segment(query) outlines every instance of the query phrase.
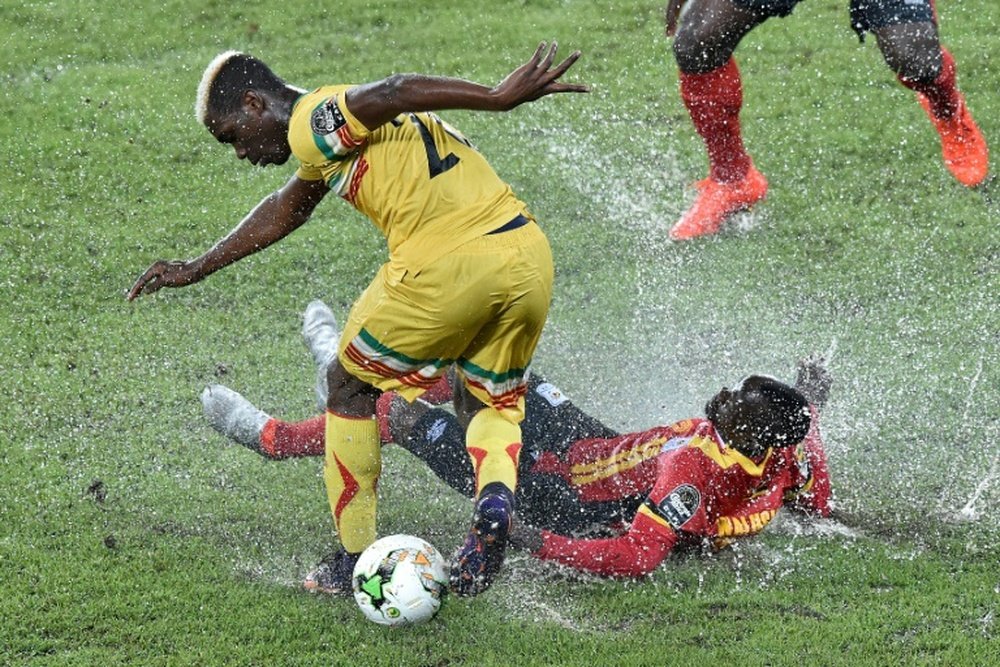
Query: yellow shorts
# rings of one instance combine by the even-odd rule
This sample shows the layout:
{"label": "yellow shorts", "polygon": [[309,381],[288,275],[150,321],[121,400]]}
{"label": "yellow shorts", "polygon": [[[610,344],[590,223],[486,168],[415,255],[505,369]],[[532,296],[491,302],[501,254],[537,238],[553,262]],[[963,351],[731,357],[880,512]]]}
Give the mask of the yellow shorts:
{"label": "yellow shorts", "polygon": [[394,390],[411,402],[435,381],[454,362],[468,389],[484,403],[491,405],[515,423],[522,419],[527,370],[547,316],[552,291],[553,265],[550,247],[542,230],[533,222],[516,229],[475,239],[430,264],[416,275],[403,274],[390,263],[385,264],[352,308],[339,344],[339,361],[352,375],[384,391]]}

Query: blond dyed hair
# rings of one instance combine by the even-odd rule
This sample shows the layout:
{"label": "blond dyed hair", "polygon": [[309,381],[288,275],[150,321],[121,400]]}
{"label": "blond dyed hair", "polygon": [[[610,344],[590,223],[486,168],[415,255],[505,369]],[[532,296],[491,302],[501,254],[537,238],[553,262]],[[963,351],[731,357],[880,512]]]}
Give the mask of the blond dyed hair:
{"label": "blond dyed hair", "polygon": [[208,120],[213,117],[220,118],[236,112],[240,109],[244,92],[250,89],[272,94],[280,94],[290,87],[264,63],[256,57],[234,50],[227,50],[214,57],[205,69],[198,87],[195,103],[195,116],[201,124],[206,125]]}

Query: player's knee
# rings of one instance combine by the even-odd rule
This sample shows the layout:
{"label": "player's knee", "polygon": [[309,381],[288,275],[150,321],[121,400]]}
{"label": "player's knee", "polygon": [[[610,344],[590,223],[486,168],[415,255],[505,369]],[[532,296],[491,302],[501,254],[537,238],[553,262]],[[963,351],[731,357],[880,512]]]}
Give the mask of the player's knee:
{"label": "player's knee", "polygon": [[347,416],[363,416],[374,415],[376,402],[381,391],[348,373],[339,362],[330,364],[327,372],[328,390],[327,408],[335,413]]}
{"label": "player's knee", "polygon": [[940,45],[933,25],[925,26],[921,24],[906,24],[875,30],[879,47],[888,66],[900,77],[915,83],[929,83],[935,80],[940,73],[942,65],[942,57]]}
{"label": "player's knee", "polygon": [[702,73],[714,70],[723,65],[729,60],[733,53],[735,46],[725,39],[725,35],[717,35],[715,30],[709,28],[690,27],[682,29],[678,32],[673,42],[672,49],[675,60],[680,70],[686,73]]}
{"label": "player's knee", "polygon": [[717,49],[712,45],[706,42],[696,35],[694,30],[683,30],[676,35],[672,45],[672,51],[679,69],[686,73],[695,73],[709,71],[715,68],[710,65],[719,58],[716,54]]}
{"label": "player's knee", "polygon": [[407,440],[415,424],[431,409],[430,405],[419,399],[410,403],[397,394],[391,394],[387,419],[389,432],[394,443],[401,443]]}
{"label": "player's knee", "polygon": [[453,406],[460,423],[465,427],[468,427],[474,417],[487,406],[468,390],[464,382],[456,382],[453,397]]}
{"label": "player's knee", "polygon": [[897,71],[900,76],[908,80],[923,83],[930,83],[936,80],[940,74],[942,65],[940,51],[936,50],[932,53],[923,53],[907,59],[906,63]]}
{"label": "player's knee", "polygon": [[888,65],[901,78],[917,83],[931,83],[939,76],[942,63],[940,49],[930,50],[905,46],[901,48],[884,50],[883,54]]}

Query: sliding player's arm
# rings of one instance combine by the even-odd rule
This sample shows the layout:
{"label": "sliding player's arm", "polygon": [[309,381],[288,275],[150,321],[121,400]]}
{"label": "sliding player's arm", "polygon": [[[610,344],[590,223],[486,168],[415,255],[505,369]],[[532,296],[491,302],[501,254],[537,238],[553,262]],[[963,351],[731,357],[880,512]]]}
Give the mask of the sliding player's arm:
{"label": "sliding player's arm", "polygon": [[661,460],[658,478],[646,499],[640,506],[628,531],[618,538],[579,540],[541,530],[535,543],[526,545],[536,557],[557,562],[584,571],[606,576],[623,577],[639,577],[652,572],[670,553],[678,541],[681,534],[706,534],[708,521],[704,501],[704,473],[701,467],[701,453],[696,450],[688,450]]}
{"label": "sliding player's arm", "polygon": [[620,537],[603,539],[576,539],[545,531],[540,532],[540,545],[532,554],[539,559],[553,561],[578,570],[609,577],[640,577],[650,573],[669,555],[677,540],[677,535],[670,529],[665,530],[641,516],[637,516],[629,531]]}

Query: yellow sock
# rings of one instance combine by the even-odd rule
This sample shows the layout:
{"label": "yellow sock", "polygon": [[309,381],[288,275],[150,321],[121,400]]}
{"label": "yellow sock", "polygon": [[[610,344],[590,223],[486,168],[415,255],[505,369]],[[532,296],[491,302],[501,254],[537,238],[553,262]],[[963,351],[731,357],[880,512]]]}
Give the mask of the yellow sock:
{"label": "yellow sock", "polygon": [[381,453],[377,422],[370,418],[345,418],[328,411],[326,415],[324,479],[330,506],[342,545],[348,552],[356,553],[361,551],[376,539],[376,488],[381,469]]}
{"label": "yellow sock", "polygon": [[517,483],[517,468],[521,446],[521,431],[519,425],[508,420],[495,409],[485,408],[477,413],[470,422],[466,435],[466,447],[473,462],[476,476],[476,489],[477,497],[487,484],[494,482],[504,483],[513,493]]}

